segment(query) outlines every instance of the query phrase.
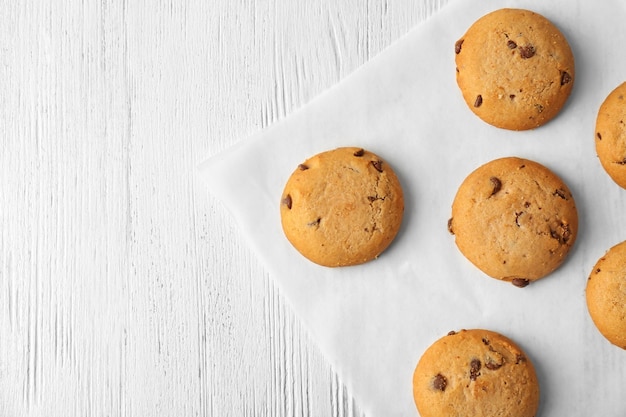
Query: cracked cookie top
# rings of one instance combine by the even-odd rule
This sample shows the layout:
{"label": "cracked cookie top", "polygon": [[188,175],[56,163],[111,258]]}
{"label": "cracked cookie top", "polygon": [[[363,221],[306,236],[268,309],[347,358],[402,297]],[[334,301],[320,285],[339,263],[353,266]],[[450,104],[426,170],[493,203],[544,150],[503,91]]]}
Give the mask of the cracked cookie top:
{"label": "cracked cookie top", "polygon": [[550,170],[537,162],[514,157],[492,160],[478,168],[465,178],[458,190],[452,205],[452,216],[448,223],[448,231],[455,236],[455,241],[459,249],[466,258],[486,274],[497,279],[511,282],[518,287],[523,287],[555,270],[565,259],[576,239],[578,227],[578,214],[573,196],[566,184]]}
{"label": "cracked cookie top", "polygon": [[283,230],[288,240],[303,256],[320,265],[334,267],[361,264],[378,257],[391,243],[400,229],[404,208],[403,192],[399,180],[390,165],[379,156],[362,148],[344,147],[320,153],[299,164],[286,183],[281,199],[280,210]]}
{"label": "cracked cookie top", "polygon": [[496,127],[512,130],[527,130],[543,125],[557,115],[569,96],[574,83],[574,58],[566,38],[548,19],[532,11],[520,9],[499,9],[479,18],[455,44],[456,78],[466,104],[482,120]]}
{"label": "cracked cookie top", "polygon": [[423,354],[415,369],[413,377],[413,393],[416,406],[421,417],[437,417],[465,415],[479,417],[505,416],[510,417],[534,417],[538,409],[540,388],[533,364],[521,348],[508,338],[496,332],[480,329],[452,331],[432,344]]}

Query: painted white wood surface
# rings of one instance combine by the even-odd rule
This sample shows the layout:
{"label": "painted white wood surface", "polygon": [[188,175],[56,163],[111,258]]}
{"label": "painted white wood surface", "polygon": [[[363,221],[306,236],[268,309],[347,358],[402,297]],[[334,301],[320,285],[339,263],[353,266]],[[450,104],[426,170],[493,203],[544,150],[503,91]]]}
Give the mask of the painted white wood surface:
{"label": "painted white wood surface", "polygon": [[210,196],[193,169],[202,158],[216,153],[285,116],[343,78],[445,4],[448,0],[248,0],[126,1],[108,0],[79,2],[7,0],[0,6],[0,184],[0,416],[361,416],[362,412],[299,324],[222,205]]}

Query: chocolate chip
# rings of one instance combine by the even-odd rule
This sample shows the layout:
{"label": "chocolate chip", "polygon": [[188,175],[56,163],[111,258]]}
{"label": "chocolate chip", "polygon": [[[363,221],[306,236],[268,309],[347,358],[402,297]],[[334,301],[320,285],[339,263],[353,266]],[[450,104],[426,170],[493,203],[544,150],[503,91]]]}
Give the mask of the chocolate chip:
{"label": "chocolate chip", "polygon": [[520,55],[522,59],[528,59],[534,56],[536,52],[535,47],[529,44],[524,46],[520,46],[518,49],[520,53]]}
{"label": "chocolate chip", "polygon": [[309,167],[308,166],[304,164],[301,164],[298,166],[299,170],[303,171],[309,169]]}
{"label": "chocolate chip", "polygon": [[529,202],[525,202],[524,205],[525,208],[529,208],[531,205],[531,203]]}
{"label": "chocolate chip", "polygon": [[361,157],[363,156],[365,152],[364,149],[360,149],[356,151],[355,151],[353,155],[357,157]]}
{"label": "chocolate chip", "polygon": [[571,236],[571,229],[567,223],[561,223],[557,228],[557,230],[550,230],[551,237],[557,240],[561,244],[567,244]]}
{"label": "chocolate chip", "polygon": [[382,173],[383,172],[382,165],[382,161],[380,160],[374,160],[376,161],[371,161],[371,163],[373,166],[377,171]]}
{"label": "chocolate chip", "polygon": [[482,338],[483,345],[484,344],[488,346],[490,345],[490,341],[486,338]]}
{"label": "chocolate chip", "polygon": [[502,363],[498,363],[490,359],[485,363],[485,367],[490,370],[495,370],[499,369],[503,365]]}
{"label": "chocolate chip", "polygon": [[570,83],[572,79],[569,73],[562,71],[561,74],[561,85],[564,85]]}
{"label": "chocolate chip", "polygon": [[553,194],[553,195],[558,196],[563,199],[566,200],[567,200],[567,198],[565,193],[566,192],[560,189],[557,189]]}
{"label": "chocolate chip", "polygon": [[318,217],[318,218],[311,222],[307,223],[307,226],[311,227],[315,226],[319,226],[319,225],[321,221],[321,217]]}
{"label": "chocolate chip", "polygon": [[464,43],[464,39],[459,39],[455,44],[455,53],[458,54],[461,52],[463,41]]}
{"label": "chocolate chip", "polygon": [[515,222],[517,226],[517,227],[521,227],[520,223],[519,222],[519,218],[525,213],[523,212],[515,212]]}
{"label": "chocolate chip", "polygon": [[478,95],[475,100],[474,105],[476,108],[481,106],[483,102],[482,95]]}
{"label": "chocolate chip", "polygon": [[514,94],[510,94],[509,97],[511,100],[515,99],[516,95]]}
{"label": "chocolate chip", "polygon": [[368,201],[373,202],[377,200],[377,197],[373,196],[369,196],[367,197]]}
{"label": "chocolate chip", "polygon": [[521,288],[523,288],[529,285],[530,281],[528,279],[520,278],[515,278],[511,281],[514,286]]}
{"label": "chocolate chip", "polygon": [[478,376],[480,376],[481,363],[479,359],[475,358],[471,360],[470,365],[470,380],[474,381],[476,380]]}
{"label": "chocolate chip", "polygon": [[621,165],[626,165],[626,158],[625,158],[621,161],[616,161],[616,164]]}
{"label": "chocolate chip", "polygon": [[517,48],[517,44],[512,40],[508,40],[507,45],[509,49],[513,49]]}
{"label": "chocolate chip", "polygon": [[443,375],[439,374],[437,374],[434,378],[432,382],[433,388],[440,391],[444,392],[447,386],[447,380]]}
{"label": "chocolate chip", "polygon": [[519,364],[526,361],[526,358],[521,354],[517,354],[516,356],[516,360],[515,364]]}
{"label": "chocolate chip", "polygon": [[288,193],[287,195],[282,201],[283,204],[287,206],[288,209],[291,209],[292,207],[292,199],[290,195]]}
{"label": "chocolate chip", "polygon": [[492,185],[492,191],[489,197],[493,196],[495,194],[501,190],[501,185],[502,187],[501,181],[496,177],[490,177],[490,182]]}
{"label": "chocolate chip", "polygon": [[561,226],[562,231],[561,236],[561,241],[565,244],[568,242],[571,236],[571,231],[569,225],[565,223],[562,223]]}
{"label": "chocolate chip", "polygon": [[452,235],[454,235],[454,233],[452,225],[453,218],[450,218],[448,221],[447,226],[448,232]]}
{"label": "chocolate chip", "polygon": [[602,136],[601,136],[600,132],[596,132],[598,133],[596,135],[599,140],[602,140]]}
{"label": "chocolate chip", "polygon": [[456,333],[453,329],[451,332],[450,330],[447,334],[448,336],[455,335]]}

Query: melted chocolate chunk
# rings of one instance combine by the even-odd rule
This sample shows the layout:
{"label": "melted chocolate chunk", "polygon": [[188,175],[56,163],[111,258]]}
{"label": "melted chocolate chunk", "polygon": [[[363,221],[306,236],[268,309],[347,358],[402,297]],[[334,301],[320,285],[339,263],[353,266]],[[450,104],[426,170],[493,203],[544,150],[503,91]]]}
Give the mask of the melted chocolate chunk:
{"label": "melted chocolate chunk", "polygon": [[443,375],[439,374],[437,374],[434,378],[432,382],[433,388],[440,391],[444,392],[447,386],[447,380]]}
{"label": "melted chocolate chunk", "polygon": [[492,191],[490,195],[490,197],[499,192],[501,189],[502,184],[500,180],[496,177],[490,177],[490,182],[492,185]]}
{"label": "melted chocolate chunk", "polygon": [[371,163],[376,170],[381,173],[383,172],[382,165],[382,161],[380,160],[374,160],[376,161],[371,161]]}
{"label": "melted chocolate chunk", "polygon": [[474,103],[474,107],[478,108],[479,107],[481,106],[483,102],[482,95],[478,95]]}
{"label": "melted chocolate chunk", "polygon": [[365,152],[364,149],[360,149],[356,151],[355,151],[353,155],[357,157],[361,157],[363,156]]}
{"label": "melted chocolate chunk", "polygon": [[461,52],[463,41],[464,43],[464,39],[459,39],[455,44],[455,53],[458,54]]}
{"label": "melted chocolate chunk", "polygon": [[562,230],[561,237],[562,242],[565,244],[568,242],[571,236],[571,231],[569,225],[565,223],[564,222],[561,226]]}
{"label": "melted chocolate chunk", "polygon": [[319,226],[320,222],[321,222],[321,218],[319,216],[318,218],[306,224],[310,227]]}
{"label": "melted chocolate chunk", "polygon": [[515,278],[511,281],[514,286],[521,288],[523,288],[529,285],[530,281],[528,279],[520,278]]}
{"label": "melted chocolate chunk", "polygon": [[481,365],[482,365],[479,359],[475,358],[471,360],[470,365],[470,380],[475,381],[480,374]]}
{"label": "melted chocolate chunk", "polygon": [[282,201],[283,204],[287,206],[288,209],[291,209],[292,207],[292,199],[290,195],[288,193],[287,195]]}
{"label": "melted chocolate chunk", "polygon": [[495,370],[499,369],[503,365],[502,363],[498,363],[492,360],[488,360],[485,364],[485,367],[490,370]]}
{"label": "melted chocolate chunk", "polygon": [[562,71],[561,74],[561,85],[564,85],[570,83],[572,79],[569,73]]}
{"label": "melted chocolate chunk", "polygon": [[520,53],[520,55],[522,59],[528,59],[534,56],[536,52],[535,47],[529,44],[524,46],[520,46],[518,49]]}

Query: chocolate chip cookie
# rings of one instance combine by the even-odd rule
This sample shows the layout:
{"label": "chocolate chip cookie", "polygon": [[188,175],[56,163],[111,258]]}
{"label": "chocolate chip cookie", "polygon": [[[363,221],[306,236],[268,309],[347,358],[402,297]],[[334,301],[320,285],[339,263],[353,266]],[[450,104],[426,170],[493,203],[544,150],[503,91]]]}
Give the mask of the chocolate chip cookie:
{"label": "chocolate chip cookie", "polygon": [[615,183],[626,189],[626,83],[622,83],[610,93],[600,107],[596,121],[596,128],[595,139],[596,151],[602,166]]}
{"label": "chocolate chip cookie", "polygon": [[487,330],[475,329],[452,332],[436,341],[424,352],[417,365],[413,377],[413,393],[416,406],[421,417],[454,417],[458,416],[489,417],[497,416],[518,417],[534,417],[539,405],[540,388],[533,364],[521,348],[508,338],[498,333]]}
{"label": "chocolate chip cookie", "polygon": [[546,18],[532,11],[520,9],[499,9],[479,18],[455,44],[456,62],[456,79],[465,101],[470,109],[485,122],[497,127],[512,130],[527,130],[543,125],[558,114],[569,96],[575,80],[574,56],[564,35]]}
{"label": "chocolate chip cookie", "polygon": [[603,336],[614,345],[626,350],[626,241],[614,246],[596,262],[588,279],[586,289],[586,300],[589,313],[595,325]]}
{"label": "chocolate chip cookie", "polygon": [[561,265],[575,242],[578,229],[578,214],[573,196],[566,184],[555,174],[539,163],[515,157],[507,157],[491,161],[478,168],[465,178],[458,190],[452,205],[452,217],[448,223],[448,229],[455,237],[456,244],[464,256],[487,275],[500,280],[508,281],[520,287],[547,275]]}
{"label": "chocolate chip cookie", "polygon": [[378,257],[391,243],[400,229],[404,208],[403,191],[399,180],[391,166],[379,156],[364,149],[353,147],[344,147],[318,154],[298,165],[286,183],[281,199],[280,210],[283,231],[290,242],[305,257],[320,265],[334,267],[361,264]]}

